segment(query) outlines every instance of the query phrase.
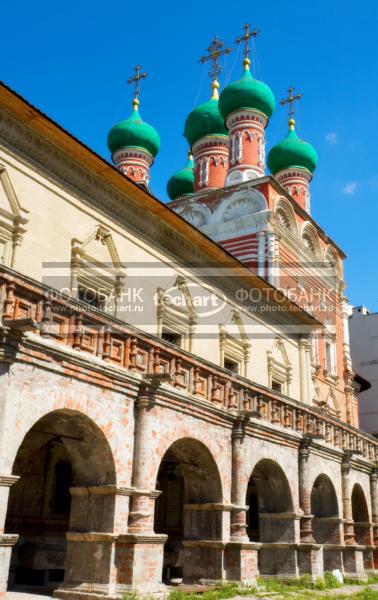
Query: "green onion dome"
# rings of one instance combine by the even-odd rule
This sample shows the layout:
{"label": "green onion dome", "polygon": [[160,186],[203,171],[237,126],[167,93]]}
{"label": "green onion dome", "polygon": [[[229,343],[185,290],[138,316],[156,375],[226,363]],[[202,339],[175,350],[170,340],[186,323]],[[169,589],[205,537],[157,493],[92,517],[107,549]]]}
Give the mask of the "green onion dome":
{"label": "green onion dome", "polygon": [[289,131],[287,136],[279,143],[270,150],[267,160],[268,167],[272,174],[275,174],[282,170],[297,167],[305,169],[313,173],[317,165],[318,159],[317,153],[313,146],[309,143],[300,139],[297,134],[294,128],[295,123],[293,118],[289,120]]}
{"label": "green onion dome", "polygon": [[213,94],[211,98],[208,102],[202,104],[194,109],[188,116],[185,123],[184,135],[188,142],[191,146],[199,139],[206,136],[227,136],[228,134],[222,117],[219,111],[218,104],[218,89],[219,85],[217,81],[214,81],[212,85],[213,89]]}
{"label": "green onion dome", "polygon": [[219,110],[225,121],[230,113],[235,111],[245,109],[253,109],[261,112],[269,119],[274,111],[275,107],[275,98],[270,88],[264,83],[255,79],[252,75],[249,69],[250,60],[247,57],[244,61],[245,70],[241,78],[227,86],[222,90],[219,100]]}
{"label": "green onion dome", "polygon": [[116,124],[109,132],[107,142],[109,149],[112,154],[124,148],[137,148],[146,151],[154,157],[157,155],[160,147],[160,138],[156,130],[150,125],[142,120],[139,114],[138,107],[139,103],[136,98],[133,102],[133,111],[130,117]]}
{"label": "green onion dome", "polygon": [[194,194],[194,166],[193,159],[190,153],[188,159],[186,166],[182,169],[173,175],[169,180],[167,186],[167,193],[171,200],[174,200],[179,197]]}

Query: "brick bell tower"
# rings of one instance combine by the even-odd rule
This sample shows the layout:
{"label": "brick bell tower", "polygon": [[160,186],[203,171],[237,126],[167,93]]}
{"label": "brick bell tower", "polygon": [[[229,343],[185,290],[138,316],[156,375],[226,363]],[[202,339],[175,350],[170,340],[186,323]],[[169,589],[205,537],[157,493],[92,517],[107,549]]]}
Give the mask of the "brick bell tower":
{"label": "brick bell tower", "polygon": [[274,176],[303,209],[310,213],[310,195],[309,184],[317,164],[318,159],[316,151],[311,144],[299,138],[295,130],[294,109],[294,102],[300,99],[303,95],[299,94],[293,95],[294,88],[290,87],[288,91],[289,95],[279,103],[284,106],[289,103],[289,131],[287,137],[270,150],[267,161],[269,169]]}
{"label": "brick bell tower", "polygon": [[264,176],[265,172],[265,129],[275,108],[275,98],[269,87],[264,83],[255,79],[250,72],[249,45],[249,40],[259,34],[255,28],[252,32],[248,23],[244,26],[245,34],[235,40],[237,44],[244,43],[244,72],[241,78],[225,87],[220,96],[219,103],[219,110],[225,122],[229,132],[229,162],[226,180],[226,185],[234,184]]}
{"label": "brick bell tower", "polygon": [[220,188],[224,186],[228,165],[228,133],[224,123],[224,120],[219,111],[219,83],[217,78],[221,72],[221,68],[218,63],[219,57],[230,53],[231,48],[223,48],[224,44],[215,36],[213,41],[207,50],[209,54],[201,57],[200,62],[212,61],[211,70],[209,74],[212,78],[212,95],[209,101],[195,108],[188,116],[185,123],[184,134],[192,150],[194,163],[194,192]]}
{"label": "brick bell tower", "polygon": [[141,66],[137,65],[135,69],[136,73],[134,77],[129,77],[128,84],[135,84],[135,89],[134,98],[132,103],[133,109],[132,113],[129,118],[120,122],[113,126],[108,135],[108,146],[111,153],[113,162],[120,171],[138,184],[148,187],[150,176],[150,168],[160,148],[160,139],[156,130],[150,125],[142,120],[139,113],[139,81],[147,76],[146,72],[140,73]]}

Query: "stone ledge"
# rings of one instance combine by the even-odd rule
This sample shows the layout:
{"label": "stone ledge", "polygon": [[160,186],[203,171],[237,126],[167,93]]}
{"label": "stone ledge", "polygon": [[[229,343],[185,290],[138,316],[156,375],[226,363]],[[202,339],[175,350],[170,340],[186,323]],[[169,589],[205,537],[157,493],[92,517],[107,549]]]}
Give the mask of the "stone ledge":
{"label": "stone ledge", "polygon": [[19,536],[18,534],[0,534],[0,547],[10,546],[14,546],[17,543]]}
{"label": "stone ledge", "polygon": [[226,549],[233,548],[237,549],[258,550],[261,548],[261,544],[262,543],[237,541],[231,540],[232,541],[226,543],[225,546]]}
{"label": "stone ledge", "polygon": [[[284,519],[290,520],[288,519],[300,520],[304,516],[303,514],[295,513],[259,513],[259,517],[260,519],[269,520],[286,520]],[[306,517],[312,517],[312,515],[306,515]]]}
{"label": "stone ledge", "polygon": [[129,534],[122,534],[118,535],[116,541],[120,543],[135,544],[163,544],[167,541],[168,536],[164,534],[153,534],[155,533],[147,534],[136,534],[131,533]]}
{"label": "stone ledge", "polygon": [[71,487],[70,490],[71,495],[80,496],[85,496],[90,494],[95,495],[124,495],[129,496],[133,494],[133,488],[122,487],[118,487],[115,485],[109,484],[111,485],[95,486],[86,486]]}
{"label": "stone ledge", "polygon": [[294,550],[300,547],[300,544],[293,542],[262,542],[261,545],[261,549],[292,549]]}
{"label": "stone ledge", "polygon": [[0,475],[0,486],[9,487],[10,487],[19,480],[20,477],[19,476],[11,475]]}
{"label": "stone ledge", "polygon": [[[201,510],[208,511],[232,511],[240,509],[231,504],[213,503],[187,503],[183,505],[184,510],[190,510],[197,511]],[[242,507],[245,508],[247,507]]]}
{"label": "stone ledge", "polygon": [[183,544],[184,547],[196,547],[211,548],[215,548],[224,549],[229,542],[227,542],[220,540],[183,540],[182,544]]}
{"label": "stone ledge", "polygon": [[114,541],[117,537],[117,535],[112,533],[100,532],[66,532],[66,537],[67,541],[74,542],[94,542],[92,543],[101,542],[105,542],[110,543]]}
{"label": "stone ledge", "polygon": [[303,550],[307,551],[316,550],[320,550],[323,546],[322,544],[314,543],[299,543],[297,547],[298,550]]}
{"label": "stone ledge", "polygon": [[344,523],[344,519],[343,519],[339,517],[313,517],[313,521],[315,522],[322,523],[329,523],[340,524]]}

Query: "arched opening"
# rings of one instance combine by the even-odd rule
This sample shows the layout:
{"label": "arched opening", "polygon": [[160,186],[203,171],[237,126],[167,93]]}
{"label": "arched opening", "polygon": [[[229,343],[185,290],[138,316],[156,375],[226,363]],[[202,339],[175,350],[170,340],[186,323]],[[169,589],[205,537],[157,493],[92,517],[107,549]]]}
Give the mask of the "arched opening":
{"label": "arched opening", "polygon": [[358,544],[370,544],[371,542],[369,517],[369,513],[365,495],[361,485],[357,483],[353,487],[351,500],[352,504],[352,513],[354,524],[354,531],[355,539]]}
{"label": "arched opening", "polygon": [[340,522],[337,498],[333,483],[327,475],[321,474],[316,479],[313,485],[311,496],[311,512],[314,516],[313,521],[313,536],[316,542],[322,544],[335,544],[340,543],[340,535],[339,526]]}
{"label": "arched opening", "polygon": [[261,548],[259,552],[259,570],[262,575],[277,575],[284,571],[288,574],[295,571],[295,516],[293,512],[293,502],[289,484],[284,472],[277,463],[269,459],[262,459],[254,468],[248,484],[246,503],[249,508],[247,515],[247,530],[250,540],[261,542]]}
{"label": "arched opening", "polygon": [[70,489],[82,490],[93,485],[93,491],[108,484],[115,484],[115,468],[112,454],[106,438],[98,427],[87,417],[79,412],[68,410],[58,410],[47,414],[35,423],[25,436],[18,450],[13,467],[13,474],[20,477],[10,490],[5,528],[6,533],[18,534],[19,538],[12,552],[9,577],[9,586],[25,586],[54,589],[63,581],[65,573],[66,551],[66,533],[70,528],[76,531],[96,531],[96,518],[98,531],[102,531],[104,525],[99,516],[105,508],[108,512],[108,531],[112,526],[112,500],[106,495],[98,496],[99,501],[90,503],[89,495],[83,491],[71,497]]}
{"label": "arched opening", "polygon": [[222,537],[222,515],[216,504],[222,502],[222,487],[218,468],[210,452],[204,444],[191,438],[183,438],[173,443],[165,453],[161,462],[157,478],[156,488],[162,492],[156,502],[154,532],[168,535],[164,550],[163,573],[163,581],[168,582],[174,579],[190,579],[211,578],[212,562],[206,549],[195,543],[199,540],[216,540]]}
{"label": "arched opening", "polygon": [[315,481],[311,493],[311,513],[314,517],[312,522],[313,536],[316,543],[324,544],[323,552],[324,570],[332,570],[337,565],[340,569],[341,565],[341,558],[340,554],[331,547],[327,548],[328,545],[337,545],[341,543],[341,531],[342,521],[340,518],[337,498],[334,486],[330,478],[324,474],[320,474]]}
{"label": "arched opening", "polygon": [[284,472],[278,464],[268,459],[262,459],[255,467],[249,481],[246,502],[249,509],[247,515],[248,534],[251,541],[267,542],[290,541],[294,534],[290,526],[290,519],[286,519],[286,514],[293,513],[293,505],[290,487]]}

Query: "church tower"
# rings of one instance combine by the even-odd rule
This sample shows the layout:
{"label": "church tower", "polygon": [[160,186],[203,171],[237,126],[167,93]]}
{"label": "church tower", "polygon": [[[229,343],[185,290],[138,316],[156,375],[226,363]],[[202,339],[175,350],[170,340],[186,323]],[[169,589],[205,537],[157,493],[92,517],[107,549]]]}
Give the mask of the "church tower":
{"label": "church tower", "polygon": [[216,36],[208,49],[209,54],[199,59],[204,63],[211,59],[212,63],[210,74],[212,78],[212,95],[209,101],[195,108],[188,116],[185,123],[184,134],[193,152],[194,164],[194,192],[220,188],[224,186],[228,165],[228,134],[222,117],[219,111],[218,101],[219,97],[219,83],[217,79],[222,69],[218,64],[219,57],[230,52],[230,48],[223,48],[224,44]]}
{"label": "church tower", "polygon": [[289,104],[289,132],[285,139],[272,148],[269,152],[267,162],[270,171],[298,204],[310,214],[310,197],[309,184],[317,164],[318,159],[316,151],[313,146],[309,143],[300,139],[295,130],[295,125],[293,103],[301,98],[301,94],[293,95],[294,87],[289,87],[289,97],[280,101],[281,105]]}
{"label": "church tower", "polygon": [[244,42],[244,73],[240,79],[224,88],[219,98],[219,109],[229,131],[229,163],[225,185],[234,184],[264,176],[265,172],[265,129],[275,108],[275,98],[270,88],[264,83],[255,79],[250,72],[249,45],[249,40],[258,34],[258,30],[250,31],[249,23],[245,27],[245,34],[235,41],[239,44]]}
{"label": "church tower", "polygon": [[156,130],[150,125],[142,120],[139,113],[139,81],[147,76],[147,73],[140,73],[141,66],[137,65],[135,69],[137,75],[129,78],[128,83],[135,83],[135,89],[134,98],[132,103],[133,109],[132,113],[129,118],[118,123],[110,130],[107,141],[109,149],[112,155],[112,159],[116,167],[125,175],[137,183],[148,187],[150,176],[150,168],[160,148],[160,139]]}

